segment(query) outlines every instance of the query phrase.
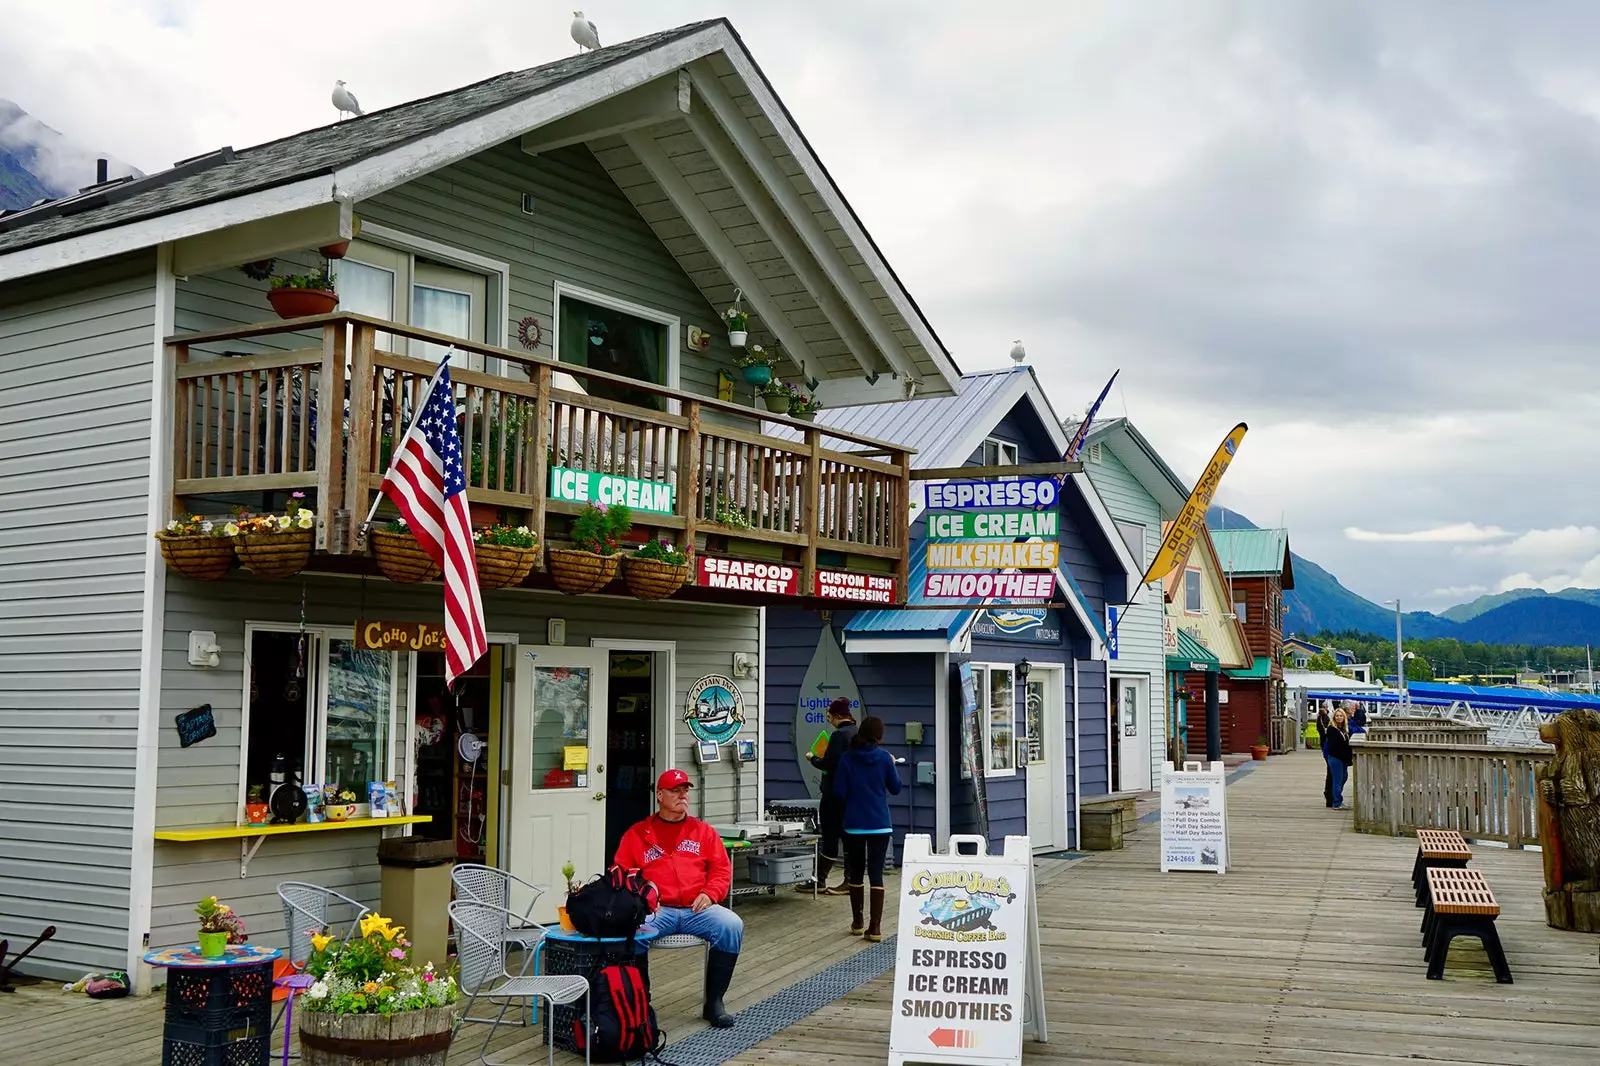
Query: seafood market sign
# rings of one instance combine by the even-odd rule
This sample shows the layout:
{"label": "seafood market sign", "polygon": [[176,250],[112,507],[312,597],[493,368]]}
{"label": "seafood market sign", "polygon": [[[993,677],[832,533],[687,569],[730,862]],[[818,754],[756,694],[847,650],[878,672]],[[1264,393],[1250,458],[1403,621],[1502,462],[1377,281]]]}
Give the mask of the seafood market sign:
{"label": "seafood market sign", "polygon": [[[934,853],[927,835],[907,835],[901,865],[900,906],[888,1066],[912,1063],[1021,1064],[1024,1030],[1038,1042],[1047,1041],[1030,841],[1026,836],[1007,836],[1001,854],[988,854],[985,838],[953,836],[947,853]],[[975,847],[976,854],[957,854],[958,846]]]}

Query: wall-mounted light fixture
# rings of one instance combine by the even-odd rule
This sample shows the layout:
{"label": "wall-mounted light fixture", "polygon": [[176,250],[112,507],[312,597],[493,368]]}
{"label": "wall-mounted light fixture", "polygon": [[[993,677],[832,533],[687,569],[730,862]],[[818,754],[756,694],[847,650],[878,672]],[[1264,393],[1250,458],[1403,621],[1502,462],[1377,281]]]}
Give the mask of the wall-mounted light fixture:
{"label": "wall-mounted light fixture", "polygon": [[215,668],[220,666],[220,648],[216,641],[216,633],[208,631],[190,631],[189,636],[189,647],[188,660],[190,665],[200,667]]}

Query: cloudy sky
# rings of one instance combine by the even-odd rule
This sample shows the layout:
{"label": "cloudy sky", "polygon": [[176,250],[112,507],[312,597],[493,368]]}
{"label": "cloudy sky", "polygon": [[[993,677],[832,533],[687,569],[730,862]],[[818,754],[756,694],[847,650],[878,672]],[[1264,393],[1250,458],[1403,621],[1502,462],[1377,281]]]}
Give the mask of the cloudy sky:
{"label": "cloudy sky", "polygon": [[[1000,5],[919,0],[808,0],[807,4],[674,0],[590,0],[603,42],[727,14],[964,369],[997,366],[1020,336],[1063,415],[1081,410],[1115,367],[1123,370],[1109,409],[1130,416],[1188,479],[1237,420],[1252,428],[1218,498],[1261,524],[1287,522],[1294,546],[1365,595],[1429,608],[1520,584],[1600,586],[1600,532],[1592,483],[1599,459],[1600,221],[1599,4],[1581,3],[1068,0]],[[370,110],[570,54],[570,6],[529,0],[342,0],[300,20],[276,6],[207,0],[0,0],[0,92],[72,139],[152,170],[225,143],[240,147],[331,121],[330,83],[344,77]]]}

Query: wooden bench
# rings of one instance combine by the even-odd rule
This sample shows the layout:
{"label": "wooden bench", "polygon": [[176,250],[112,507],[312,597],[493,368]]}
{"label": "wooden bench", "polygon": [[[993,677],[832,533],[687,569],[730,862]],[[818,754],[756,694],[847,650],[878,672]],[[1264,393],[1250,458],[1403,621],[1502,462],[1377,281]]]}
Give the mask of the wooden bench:
{"label": "wooden bench", "polygon": [[1441,981],[1450,943],[1455,937],[1465,935],[1479,938],[1489,958],[1498,983],[1514,983],[1495,926],[1500,907],[1482,874],[1475,870],[1433,867],[1426,870],[1428,898],[1422,928],[1428,979]]}
{"label": "wooden bench", "polygon": [[1101,811],[1115,809],[1121,811],[1121,820],[1124,827],[1131,829],[1137,822],[1137,800],[1140,794],[1136,792],[1120,792],[1108,794],[1082,797],[1080,801],[1080,811],[1085,812]]}
{"label": "wooden bench", "polygon": [[1472,858],[1472,852],[1459,832],[1452,830],[1419,829],[1417,833],[1418,850],[1412,874],[1412,879],[1416,896],[1416,906],[1420,908],[1426,905],[1427,884],[1426,871],[1431,868],[1459,869],[1465,867]]}

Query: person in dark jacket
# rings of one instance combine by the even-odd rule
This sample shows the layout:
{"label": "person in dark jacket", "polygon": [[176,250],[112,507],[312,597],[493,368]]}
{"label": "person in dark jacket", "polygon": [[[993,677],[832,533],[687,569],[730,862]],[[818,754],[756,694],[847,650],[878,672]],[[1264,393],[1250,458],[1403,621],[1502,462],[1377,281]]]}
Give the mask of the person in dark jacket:
{"label": "person in dark jacket", "polygon": [[[818,892],[828,895],[845,895],[848,890],[845,882],[830,888],[826,883],[831,868],[840,862],[843,832],[840,823],[844,805],[833,793],[833,776],[842,756],[850,747],[856,735],[857,727],[848,698],[838,697],[830,702],[827,713],[831,731],[824,754],[807,751],[806,757],[822,774],[819,798],[819,854],[816,880]],[[796,891],[811,892],[811,882],[806,882],[796,886]]]}
{"label": "person in dark jacket", "polygon": [[[893,757],[880,746],[884,735],[883,719],[873,716],[863,720],[851,748],[842,756],[833,774],[833,791],[843,802],[842,826],[845,850],[845,878],[852,904],[852,935],[864,935],[868,941],[882,941],[881,924],[885,901],[884,867],[892,830],[887,796],[900,793],[903,785]],[[863,923],[866,880],[870,880],[870,921]]]}
{"label": "person in dark jacket", "polygon": [[1352,736],[1365,734],[1367,725],[1367,712],[1363,703],[1350,700],[1347,704],[1349,729]]}
{"label": "person in dark jacket", "polygon": [[1320,740],[1320,747],[1325,767],[1325,779],[1324,786],[1325,806],[1331,809],[1334,805],[1332,783],[1332,769],[1328,759],[1328,747],[1327,740],[1331,727],[1331,719],[1326,703],[1320,702],[1317,717],[1317,724]]}
{"label": "person in dark jacket", "polygon": [[1334,712],[1330,729],[1327,735],[1326,746],[1327,761],[1332,778],[1332,807],[1336,810],[1344,810],[1343,792],[1353,758],[1346,712],[1341,708]]}

